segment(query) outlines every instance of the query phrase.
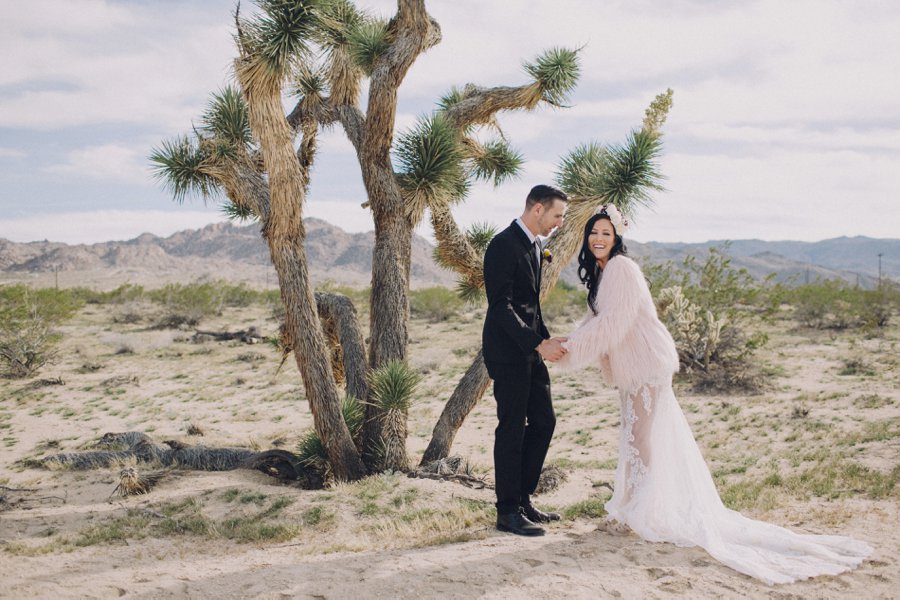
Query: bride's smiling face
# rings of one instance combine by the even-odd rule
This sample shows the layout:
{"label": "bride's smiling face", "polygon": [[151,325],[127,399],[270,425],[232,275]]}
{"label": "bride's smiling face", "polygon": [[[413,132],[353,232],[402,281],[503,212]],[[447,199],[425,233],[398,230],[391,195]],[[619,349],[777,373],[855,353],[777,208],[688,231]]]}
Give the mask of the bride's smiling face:
{"label": "bride's smiling face", "polygon": [[615,243],[615,237],[614,228],[609,220],[601,219],[594,223],[588,237],[588,246],[595,259],[603,266],[604,266]]}

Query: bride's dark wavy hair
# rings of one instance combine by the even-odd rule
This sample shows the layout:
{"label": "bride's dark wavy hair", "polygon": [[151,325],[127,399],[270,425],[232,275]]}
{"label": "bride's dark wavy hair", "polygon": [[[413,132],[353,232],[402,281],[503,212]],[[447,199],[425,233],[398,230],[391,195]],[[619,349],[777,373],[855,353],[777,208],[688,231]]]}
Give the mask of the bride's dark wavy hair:
{"label": "bride's dark wavy hair", "polygon": [[[590,249],[588,243],[588,238],[595,223],[603,218],[611,222],[609,215],[604,210],[590,218],[585,225],[582,247],[578,257],[578,277],[588,290],[587,304],[596,315],[594,304],[602,274],[596,259]],[[627,255],[627,249],[621,236],[615,230],[614,225],[615,241],[610,253],[609,258],[619,255]]]}

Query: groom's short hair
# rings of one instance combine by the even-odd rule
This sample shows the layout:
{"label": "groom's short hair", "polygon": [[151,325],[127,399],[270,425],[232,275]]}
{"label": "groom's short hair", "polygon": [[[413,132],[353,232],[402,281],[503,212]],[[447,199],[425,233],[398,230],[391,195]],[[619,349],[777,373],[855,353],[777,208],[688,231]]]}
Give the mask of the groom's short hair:
{"label": "groom's short hair", "polygon": [[543,204],[545,209],[551,206],[556,199],[560,200],[564,202],[568,202],[568,196],[561,189],[548,185],[540,184],[533,187],[530,191],[526,199],[526,209],[529,209],[538,203]]}

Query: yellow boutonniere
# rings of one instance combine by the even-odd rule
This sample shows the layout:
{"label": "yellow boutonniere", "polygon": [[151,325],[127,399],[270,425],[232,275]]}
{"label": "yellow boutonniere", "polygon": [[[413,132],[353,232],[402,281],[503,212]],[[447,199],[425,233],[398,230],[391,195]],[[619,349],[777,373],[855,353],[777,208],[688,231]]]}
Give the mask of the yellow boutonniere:
{"label": "yellow boutonniere", "polygon": [[542,259],[549,263],[552,263],[553,257],[552,252],[548,249],[544,248],[541,253]]}

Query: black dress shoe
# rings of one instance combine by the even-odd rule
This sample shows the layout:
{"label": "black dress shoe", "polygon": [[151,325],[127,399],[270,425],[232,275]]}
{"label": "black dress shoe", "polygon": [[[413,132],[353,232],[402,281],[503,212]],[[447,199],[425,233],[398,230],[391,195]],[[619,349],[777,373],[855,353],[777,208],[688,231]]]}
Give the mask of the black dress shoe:
{"label": "black dress shoe", "polygon": [[510,513],[498,514],[496,526],[498,530],[524,536],[544,536],[545,530],[524,516],[520,511]]}
{"label": "black dress shoe", "polygon": [[561,520],[561,516],[559,513],[551,512],[544,512],[536,508],[533,505],[529,504],[521,507],[521,511],[528,520],[535,523],[547,523]]}

